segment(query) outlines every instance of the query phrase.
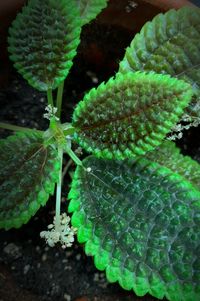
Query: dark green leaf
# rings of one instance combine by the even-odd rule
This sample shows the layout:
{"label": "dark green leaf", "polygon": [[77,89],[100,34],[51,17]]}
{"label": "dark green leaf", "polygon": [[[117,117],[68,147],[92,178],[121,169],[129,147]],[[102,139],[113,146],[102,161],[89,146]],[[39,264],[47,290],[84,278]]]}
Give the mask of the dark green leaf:
{"label": "dark green leaf", "polygon": [[91,90],[78,105],[73,114],[73,125],[76,131],[75,135],[75,139],[83,148],[99,157],[113,158],[122,159],[139,155],[143,155],[146,151],[151,150],[160,144],[162,140],[175,124],[183,113],[183,110],[187,105],[191,98],[192,92],[190,85],[166,75],[158,75],[154,73],[147,74],[138,72],[132,73],[131,72],[125,75],[120,75],[115,79],[111,78],[108,83],[102,84],[96,89]]}
{"label": "dark green leaf", "polygon": [[106,7],[107,3],[108,0],[76,0],[79,10],[81,18],[82,25],[88,23],[98,15],[101,11],[103,9]]}
{"label": "dark green leaf", "polygon": [[169,74],[176,77],[181,78],[193,85],[194,91],[196,95],[192,102],[188,112],[193,115],[200,115],[200,9],[198,8],[185,7],[177,11],[171,10],[164,14],[157,15],[152,21],[145,24],[140,33],[135,36],[129,48],[127,48],[125,56],[120,65],[120,72],[125,73],[130,71],[136,71],[140,70],[149,71],[154,71],[157,73],[162,73]]}
{"label": "dark green leaf", "polygon": [[21,133],[16,135],[11,136],[4,140],[0,140],[0,228],[10,229],[11,227],[18,228],[23,224],[27,223],[31,217],[35,214],[40,207],[45,205],[50,195],[53,195],[55,184],[58,179],[58,175],[60,167],[59,161],[57,157],[57,150],[50,146],[45,146],[43,141],[42,134],[34,133]]}
{"label": "dark green leaf", "polygon": [[30,0],[27,6],[24,7],[22,13],[18,14],[9,31],[10,35],[9,40],[9,51],[11,54],[10,58],[14,61],[14,65],[22,76],[35,88],[42,91],[46,91],[49,89],[55,89],[66,77],[72,65],[72,61],[76,53],[76,49],[79,43],[80,31],[80,22],[79,13],[75,3],[70,0]]}
{"label": "dark green leaf", "polygon": [[193,184],[196,188],[200,190],[200,164],[196,161],[191,159],[191,157],[182,155],[179,148],[177,147],[176,146],[174,142],[169,141],[165,141],[157,148],[153,151],[147,153],[146,156],[150,161],[156,162],[171,169],[173,171],[178,173]]}
{"label": "dark green leaf", "polygon": [[200,192],[181,176],[156,163],[152,163],[145,159],[141,159],[136,162],[107,160],[89,157],[83,161],[84,168],[78,167],[75,173],[69,197],[71,199],[68,212],[73,212],[72,221],[73,226],[78,228],[78,241],[85,244],[86,254],[94,256],[94,261],[97,268],[106,271],[107,278],[111,282],[118,281],[123,288],[128,290],[133,289],[138,296],[142,296],[148,293],[160,299],[165,296],[172,301],[199,301],[200,291],[200,262],[199,258],[200,246]]}

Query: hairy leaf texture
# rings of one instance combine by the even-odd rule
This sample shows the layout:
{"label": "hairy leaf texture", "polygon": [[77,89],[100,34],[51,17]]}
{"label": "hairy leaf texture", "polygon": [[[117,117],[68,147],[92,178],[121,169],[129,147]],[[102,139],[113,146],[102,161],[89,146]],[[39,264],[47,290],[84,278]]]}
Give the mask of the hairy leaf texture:
{"label": "hairy leaf texture", "polygon": [[53,195],[55,184],[58,179],[60,165],[56,150],[51,146],[45,146],[42,138],[42,134],[34,133],[22,133],[11,136],[6,139],[0,141],[0,228],[10,229],[11,227],[18,228],[29,221],[29,220],[37,211],[40,207],[45,205],[50,195]]}
{"label": "hairy leaf texture", "polygon": [[129,157],[146,154],[145,152],[153,149],[160,144],[162,140],[169,131],[175,125],[191,98],[192,92],[190,85],[166,75],[159,75],[152,73],[147,74],[138,72],[134,73],[131,72],[125,75],[118,75],[115,79],[111,78],[106,84],[102,84],[96,89],[91,90],[78,105],[73,114],[73,125],[75,128],[75,139],[83,148],[99,157],[123,159]]}
{"label": "hairy leaf texture", "polygon": [[41,91],[46,91],[49,89],[55,89],[66,77],[72,65],[72,61],[76,53],[76,49],[80,40],[80,22],[79,13],[77,8],[75,2],[68,0],[30,0],[27,6],[25,6],[20,14],[18,14],[9,31],[10,35],[8,40],[9,46],[10,57],[19,73],[35,88]]}
{"label": "hairy leaf texture", "polygon": [[152,151],[147,153],[146,157],[152,161],[156,162],[163,166],[170,168],[173,171],[180,174],[182,176],[187,180],[191,182],[196,188],[200,190],[200,164],[189,156],[185,156],[180,153],[180,149],[176,146],[174,142],[168,141],[164,141],[159,147]]}
{"label": "hairy leaf texture", "polygon": [[80,15],[82,25],[86,25],[85,24],[90,22],[93,19],[106,7],[108,0],[76,0]]}
{"label": "hairy leaf texture", "polygon": [[188,110],[189,114],[200,116],[200,8],[184,7],[177,11],[171,10],[164,14],[157,15],[151,22],[147,22],[142,29],[134,38],[131,44],[127,49],[124,58],[120,64],[120,72],[125,73],[131,70],[132,71],[142,70],[147,71],[154,71],[157,73],[162,73],[169,74],[176,77],[181,78],[193,85],[195,96]]}
{"label": "hairy leaf texture", "polygon": [[142,158],[136,162],[99,159],[95,157],[88,157],[83,161],[84,167],[78,167],[73,178],[72,188],[69,195],[70,201],[69,212],[73,212],[72,221],[73,226],[78,228],[78,241],[85,244],[85,254],[94,256],[95,265],[100,270],[105,270],[107,277],[110,282],[118,281],[123,288],[128,290],[133,289],[138,296],[142,296],[148,293],[161,299],[165,296],[172,301],[199,301],[200,291],[200,279],[199,275],[200,267],[199,255],[200,245],[200,192],[181,176],[164,167]]}

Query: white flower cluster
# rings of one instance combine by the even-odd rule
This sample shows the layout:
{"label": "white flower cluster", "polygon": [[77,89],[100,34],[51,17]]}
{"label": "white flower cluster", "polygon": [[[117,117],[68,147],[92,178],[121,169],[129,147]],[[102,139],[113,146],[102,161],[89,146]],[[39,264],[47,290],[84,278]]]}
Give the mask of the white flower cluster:
{"label": "white flower cluster", "polygon": [[56,228],[56,219],[54,216],[53,224],[48,225],[48,229],[47,231],[43,231],[40,233],[40,237],[45,239],[47,243],[50,247],[54,247],[56,243],[60,242],[62,246],[63,250],[64,249],[68,247],[71,247],[73,242],[74,242],[74,235],[76,234],[77,230],[76,228],[72,227],[70,227],[70,217],[65,213],[64,213],[60,215],[60,223]]}
{"label": "white flower cluster", "polygon": [[172,130],[173,134],[166,138],[169,140],[181,139],[183,135],[182,131],[190,129],[192,127],[197,127],[200,123],[200,117],[190,116],[186,114],[183,116],[181,121],[188,123],[185,125],[178,123],[180,124],[175,125],[175,126]]}
{"label": "white flower cluster", "polygon": [[59,118],[55,116],[57,112],[57,108],[55,107],[51,107],[53,106],[49,104],[48,107],[47,105],[45,109],[46,113],[42,116],[45,118],[49,120],[54,117],[58,122]]}

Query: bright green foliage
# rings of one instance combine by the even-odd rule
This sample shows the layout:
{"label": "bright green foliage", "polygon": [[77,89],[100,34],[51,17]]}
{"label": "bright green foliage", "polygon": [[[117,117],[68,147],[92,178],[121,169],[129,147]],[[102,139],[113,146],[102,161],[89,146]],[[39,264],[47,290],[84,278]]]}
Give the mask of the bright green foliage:
{"label": "bright green foliage", "polygon": [[[86,254],[94,256],[96,268],[106,271],[109,282],[118,282],[125,289],[129,290],[133,289],[138,296],[143,296],[147,293],[161,299],[165,296],[171,301],[199,301],[200,291],[200,169],[198,164],[188,157],[183,157],[172,142],[162,142],[184,114],[185,120],[190,120],[185,110],[192,102],[193,115],[200,104],[200,9],[186,8],[161,14],[145,25],[140,33],[136,35],[120,65],[120,72],[106,83],[102,83],[97,89],[92,89],[77,106],[74,112],[72,123],[61,124],[59,120],[62,102],[63,82],[71,67],[79,41],[81,26],[91,21],[107,5],[107,0],[30,0],[17,17],[10,30],[9,49],[16,68],[32,86],[42,91],[47,91],[49,105],[45,115],[50,121],[49,129],[43,133],[32,131],[21,133],[0,141],[0,228],[18,228],[27,222],[48,199],[53,193],[57,182],[56,201],[56,214],[53,224],[40,234],[52,246],[59,241],[65,246],[72,244],[74,231],[69,230],[69,217],[60,214],[62,177],[62,162],[63,152],[67,153],[78,166],[73,176],[72,187],[69,194],[70,203],[68,211],[72,213],[72,224],[78,231],[78,241],[85,244]],[[71,138],[87,151],[95,154],[81,162],[71,148]],[[59,86],[55,109],[51,90]]]}
{"label": "bright green foliage", "polygon": [[106,7],[107,3],[108,0],[75,0],[79,9],[79,13],[81,18],[81,24],[84,25],[87,23],[88,23],[98,15],[101,11],[103,9]]}
{"label": "bright green foliage", "polygon": [[178,173],[193,184],[196,188],[200,190],[200,164],[189,156],[185,156],[180,153],[180,149],[176,146],[174,142],[169,141],[165,141],[157,148],[153,151],[146,154],[147,158],[151,160],[169,168],[173,171]]}
{"label": "bright green foliage", "polygon": [[58,178],[58,173],[60,166],[56,149],[50,146],[44,146],[43,142],[42,135],[37,133],[23,133],[11,136],[6,139],[0,141],[0,228],[10,229],[11,227],[18,228],[23,224],[27,223],[31,217],[35,214],[40,207],[45,205],[50,195],[54,194],[54,188]]}
{"label": "bright green foliage", "polygon": [[199,259],[200,243],[200,192],[181,176],[164,167],[145,159],[141,159],[135,162],[98,159],[94,157],[88,157],[83,162],[84,167],[77,167],[69,196],[71,200],[69,206],[69,212],[73,212],[72,221],[73,226],[78,228],[78,239],[80,243],[85,243],[86,254],[94,256],[94,261],[97,268],[106,271],[107,278],[111,282],[118,281],[123,288],[128,290],[133,289],[138,296],[142,296],[148,293],[161,299],[165,296],[172,301],[199,301],[200,291],[200,263]]}
{"label": "bright green foliage", "polygon": [[125,75],[118,75],[116,79],[111,78],[106,84],[102,84],[96,89],[91,90],[78,105],[73,114],[73,125],[75,128],[75,139],[83,148],[99,157],[122,159],[144,154],[148,151],[153,149],[160,144],[162,140],[175,124],[183,113],[183,109],[187,106],[191,98],[192,92],[190,85],[166,75],[159,75],[152,73],[147,74],[138,72],[134,73],[131,72]]}
{"label": "bright green foliage", "polygon": [[[200,9],[198,8],[185,7],[177,11],[171,10],[164,14],[157,15],[151,22],[147,22],[142,29],[134,38],[129,48],[127,48],[125,56],[120,65],[120,72],[126,73],[131,70],[134,71],[140,70],[149,71],[154,71],[157,73],[164,73],[184,79],[193,85],[196,96],[194,99],[190,108],[190,113],[200,116]],[[198,112],[196,111],[198,107]]]}
{"label": "bright green foliage", "polygon": [[66,77],[72,65],[72,61],[76,53],[76,49],[79,43],[80,29],[80,20],[78,17],[78,10],[74,2],[70,0],[30,0],[27,6],[24,7],[22,13],[18,14],[10,29],[9,46],[10,57],[20,74],[35,88],[42,91],[46,91],[49,89],[55,89]]}

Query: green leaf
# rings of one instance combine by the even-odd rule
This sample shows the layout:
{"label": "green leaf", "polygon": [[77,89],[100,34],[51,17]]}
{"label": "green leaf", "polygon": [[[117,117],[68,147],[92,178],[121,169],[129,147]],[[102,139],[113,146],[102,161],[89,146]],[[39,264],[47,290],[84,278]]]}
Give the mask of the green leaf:
{"label": "green leaf", "polygon": [[159,164],[167,167],[173,171],[178,173],[193,184],[196,188],[200,190],[200,164],[196,161],[192,159],[189,156],[185,156],[180,153],[180,149],[176,146],[174,142],[168,141],[164,141],[159,147],[152,151],[147,153],[146,156],[151,161],[159,163]]}
{"label": "green leaf", "polygon": [[10,57],[19,73],[35,88],[41,91],[46,91],[49,89],[55,89],[67,76],[72,65],[72,61],[76,53],[76,49],[80,41],[80,22],[79,13],[75,3],[70,0],[30,0],[27,6],[25,6],[20,14],[18,14],[9,31],[10,35],[8,40],[9,46]]}
{"label": "green leaf", "polygon": [[86,25],[85,24],[90,22],[93,19],[107,6],[107,1],[109,0],[76,0],[80,15],[82,25]]}
{"label": "green leaf", "polygon": [[162,140],[175,124],[183,113],[183,109],[186,107],[192,96],[192,90],[189,85],[182,81],[172,78],[167,75],[159,75],[152,73],[147,74],[138,72],[134,73],[131,72],[125,75],[118,75],[115,79],[111,78],[106,84],[102,84],[96,89],[91,90],[78,105],[73,114],[73,125],[76,131],[74,138],[83,148],[99,157],[123,159],[129,157],[146,154],[145,152],[153,149],[160,144]]}
{"label": "green leaf", "polygon": [[184,7],[177,11],[171,10],[164,14],[157,15],[151,22],[147,22],[143,27],[140,33],[136,35],[131,43],[130,47],[127,48],[124,59],[121,61],[119,71],[123,73],[140,70],[149,71],[154,71],[157,73],[169,74],[175,77],[181,78],[193,85],[195,96],[191,105],[188,109],[191,115],[200,115],[200,8]]}
{"label": "green leaf", "polygon": [[156,163],[152,163],[145,159],[141,159],[136,162],[107,160],[88,157],[83,162],[84,168],[79,166],[75,173],[69,197],[71,199],[68,211],[73,212],[72,219],[73,226],[78,228],[78,239],[80,243],[85,243],[85,254],[94,256],[94,261],[97,268],[106,272],[107,277],[110,282],[118,281],[123,288],[128,290],[133,289],[138,296],[142,296],[148,293],[160,299],[165,296],[172,301],[199,301],[200,291],[200,263],[199,259],[200,243],[200,192],[181,176]]}
{"label": "green leaf", "polygon": [[51,146],[45,146],[43,141],[42,134],[28,132],[30,133],[22,133],[11,136],[6,139],[0,141],[0,228],[10,229],[11,227],[18,228],[28,222],[31,217],[37,212],[40,207],[45,205],[48,199],[54,192],[55,183],[57,183],[60,166],[56,149]]}

